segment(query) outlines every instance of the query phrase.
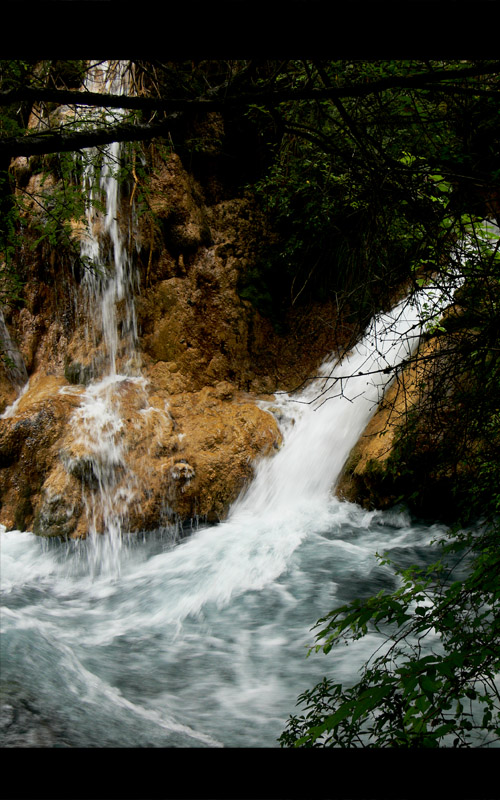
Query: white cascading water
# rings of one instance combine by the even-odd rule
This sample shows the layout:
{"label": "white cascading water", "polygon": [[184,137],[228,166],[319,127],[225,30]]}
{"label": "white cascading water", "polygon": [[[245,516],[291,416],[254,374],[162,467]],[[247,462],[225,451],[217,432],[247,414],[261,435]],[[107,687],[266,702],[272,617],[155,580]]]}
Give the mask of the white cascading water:
{"label": "white cascading water", "polygon": [[[87,350],[94,353],[91,366],[93,379],[84,392],[81,404],[71,419],[76,447],[81,449],[90,463],[94,481],[98,485],[82,493],[87,513],[91,549],[89,555],[94,570],[117,571],[129,504],[134,496],[135,476],[129,471],[120,436],[123,426],[120,408],[119,387],[124,380],[145,386],[140,374],[137,327],[134,299],[139,283],[128,249],[128,234],[133,222],[130,208],[123,208],[117,174],[121,166],[122,146],[116,142],[99,149],[95,148],[84,151],[83,190],[86,201],[86,228],[81,240],[81,257],[86,266],[82,282],[80,301],[87,324]],[[84,88],[89,91],[118,95],[132,92],[133,81],[129,62],[96,62],[88,72]],[[128,480],[123,487],[123,472],[128,472]],[[115,111],[112,116],[114,120],[123,112]],[[111,115],[106,111],[106,121],[111,122]],[[88,113],[83,115],[83,121],[88,122]]]}
{"label": "white cascading water", "polygon": [[[284,445],[276,455],[258,464],[254,481],[232,507],[226,522],[201,529],[179,543],[171,540],[162,530],[122,541],[129,498],[116,495],[115,471],[126,468],[126,454],[118,443],[122,420],[114,389],[123,379],[139,380],[135,355],[134,280],[118,226],[119,201],[112,175],[104,167],[101,182],[106,197],[105,232],[113,256],[104,258],[99,237],[89,239],[87,252],[92,260],[112,265],[104,281],[89,274],[87,288],[101,326],[93,345],[105,340],[106,366],[86,390],[74,417],[75,433],[92,456],[99,487],[89,508],[90,533],[94,512],[105,519],[105,533],[80,542],[58,542],[15,531],[2,532],[2,717],[0,745],[11,747],[274,747],[299,694],[327,675],[347,684],[355,682],[360,665],[383,641],[375,632],[327,657],[305,658],[315,620],[335,606],[395,585],[391,570],[377,565],[374,553],[387,551],[400,566],[427,561],[435,555],[429,543],[446,529],[413,521],[404,511],[369,512],[334,497],[332,490],[347,456],[373,412],[392,370],[414,347],[426,318],[426,294],[413,306],[404,302],[375,320],[363,340],[340,364],[329,358],[300,394],[276,396],[283,421]],[[120,322],[115,316],[117,300],[128,309]],[[110,147],[109,159],[119,159],[119,153]],[[106,569],[97,568],[99,559],[107,559]],[[85,179],[93,186],[94,175],[88,171]],[[449,302],[447,291],[442,291],[442,304]]]}
{"label": "white cascading water", "polygon": [[[137,279],[127,246],[127,235],[129,224],[120,202],[120,185],[117,174],[121,164],[122,145],[116,142],[99,149],[91,149],[86,153],[83,177],[83,191],[87,200],[86,207],[87,227],[86,234],[82,239],[81,256],[91,267],[85,271],[83,282],[87,297],[88,319],[92,321],[92,333],[94,347],[101,336],[103,340],[105,361],[98,372],[113,376],[117,375],[117,359],[121,356],[121,372],[127,374],[137,374],[137,325],[134,300],[138,287]],[[89,91],[107,93],[115,95],[130,94],[132,90],[131,68],[127,62],[99,62],[89,71],[84,88]],[[97,210],[97,201],[104,204],[104,211]],[[113,119],[121,113],[114,111]],[[110,121],[110,115],[106,113],[106,121]],[[118,317],[119,303],[121,310]]]}
{"label": "white cascading water", "polygon": [[[277,455],[260,463],[248,491],[234,504],[226,521],[200,530],[178,544],[153,533],[134,539],[113,553],[115,570],[90,570],[85,553],[94,552],[91,542],[67,543],[44,541],[27,533],[1,534],[4,608],[2,623],[9,703],[24,724],[21,732],[13,721],[3,742],[10,746],[26,746],[26,728],[31,742],[42,746],[99,747],[274,747],[300,692],[328,674],[348,684],[364,660],[382,642],[375,633],[326,659],[305,659],[306,647],[312,643],[311,625],[333,606],[395,584],[391,571],[377,565],[373,554],[387,550],[402,565],[429,559],[429,542],[445,529],[412,522],[404,512],[369,512],[331,496],[333,485],[346,457],[376,405],[386,374],[377,371],[399,362],[413,345],[419,310],[402,305],[373,322],[367,336],[340,365],[328,360],[321,369],[322,376],[294,398],[284,394],[277,402],[290,421],[284,427],[284,444]],[[16,679],[22,669],[23,685]]]}
{"label": "white cascading water", "polygon": [[182,588],[172,600],[167,616],[179,624],[187,615],[199,613],[206,603],[226,604],[234,597],[244,592],[262,590],[284,571],[294,551],[309,534],[311,522],[339,505],[332,495],[339,473],[372,414],[395,367],[414,350],[421,330],[435,315],[441,301],[435,295],[431,317],[423,311],[424,295],[413,303],[403,301],[391,312],[377,317],[363,339],[340,364],[336,358],[326,360],[319,371],[320,380],[315,379],[297,396],[283,395],[280,402],[282,413],[290,418],[284,426],[284,444],[277,454],[258,463],[252,484],[233,505],[227,519],[217,526],[202,530],[169,555],[161,565],[161,574]]}
{"label": "white cascading water", "polygon": [[294,424],[289,428],[285,448],[272,460],[261,465],[259,474],[248,493],[237,505],[237,509],[261,507],[273,508],[273,513],[281,514],[304,498],[313,503],[322,502],[329,495],[352,448],[357,441],[382,396],[384,388],[395,367],[411,354],[418,342],[422,309],[404,300],[390,313],[376,318],[362,340],[340,364],[335,356],[327,359],[320,368],[316,378],[310,381],[298,397],[285,397],[285,405],[294,408]]}

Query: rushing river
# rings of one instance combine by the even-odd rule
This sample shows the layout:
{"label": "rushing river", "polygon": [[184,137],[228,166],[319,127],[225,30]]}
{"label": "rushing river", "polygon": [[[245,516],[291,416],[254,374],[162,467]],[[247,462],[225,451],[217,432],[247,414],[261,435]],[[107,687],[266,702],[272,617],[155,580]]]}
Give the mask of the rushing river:
{"label": "rushing river", "polygon": [[[428,544],[440,531],[412,522],[404,512],[369,512],[334,497],[331,490],[347,457],[375,407],[381,389],[379,368],[398,363],[415,343],[409,336],[422,309],[404,304],[374,321],[365,338],[340,365],[327,360],[318,375],[299,395],[276,397],[285,442],[278,454],[259,463],[252,485],[234,504],[225,522],[193,531],[181,538],[167,529],[134,538],[112,524],[106,534],[91,533],[85,541],[67,542],[40,539],[28,532],[3,531],[0,536],[2,565],[2,644],[3,744],[12,746],[127,747],[277,747],[277,739],[294,708],[298,694],[326,675],[351,683],[364,660],[379,642],[372,636],[328,656],[306,658],[307,647],[313,642],[312,624],[335,605],[394,585],[392,573],[378,564],[374,553],[389,551],[400,564],[421,563],[432,556]],[[100,427],[98,413],[86,417]]]}
{"label": "rushing river", "polygon": [[310,628],[317,618],[337,604],[394,585],[391,573],[377,564],[373,553],[389,550],[399,563],[417,563],[429,557],[428,540],[438,532],[412,522],[404,513],[367,512],[354,505],[331,499],[321,508],[306,504],[280,519],[264,514],[203,529],[175,544],[165,532],[131,539],[120,549],[120,577],[106,572],[95,576],[89,571],[88,542],[71,545],[40,539],[28,533],[2,532],[2,662],[3,746],[136,747],[274,747],[299,694],[327,674],[345,682],[355,681],[357,669],[377,644],[372,636],[330,655],[306,657],[306,647],[314,641]]}

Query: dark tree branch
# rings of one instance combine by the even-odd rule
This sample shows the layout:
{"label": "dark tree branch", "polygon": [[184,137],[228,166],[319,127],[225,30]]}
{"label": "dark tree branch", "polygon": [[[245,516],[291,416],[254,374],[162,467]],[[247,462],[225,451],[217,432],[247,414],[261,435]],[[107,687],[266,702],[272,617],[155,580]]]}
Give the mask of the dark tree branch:
{"label": "dark tree branch", "polygon": [[58,152],[77,151],[86,148],[101,146],[115,142],[133,141],[148,141],[154,138],[165,136],[172,132],[178,119],[177,115],[172,115],[166,120],[156,124],[133,123],[124,123],[112,126],[101,127],[93,130],[78,131],[58,129],[46,131],[26,136],[16,137],[0,140],[0,159],[21,156],[43,155]]}
{"label": "dark tree branch", "polygon": [[[230,91],[235,88],[232,81],[209,93],[208,97],[160,98],[138,96],[112,95],[83,91],[63,90],[23,86],[13,90],[0,92],[0,106],[19,102],[42,103],[55,103],[59,105],[88,106],[98,108],[117,108],[150,113],[157,112],[168,112],[168,118],[158,123],[130,122],[100,126],[93,130],[79,131],[64,130],[60,128],[0,140],[0,157],[7,158],[76,150],[83,148],[102,145],[117,141],[145,141],[169,133],[180,112],[191,113],[227,110],[231,108],[259,105],[274,108],[284,102],[303,100],[332,100],[352,130],[353,121],[341,104],[341,98],[365,96],[388,89],[407,88],[442,91],[469,91],[476,94],[481,90],[475,86],[453,87],[448,81],[489,75],[500,71],[500,61],[489,64],[456,69],[429,71],[404,77],[392,76],[366,83],[340,87],[330,85],[315,87],[308,83],[306,87],[286,89],[259,90],[236,93]],[[488,96],[497,96],[499,92],[493,88],[483,90]]]}
{"label": "dark tree branch", "polygon": [[[446,81],[494,74],[500,71],[500,61],[491,64],[479,66],[419,73],[405,77],[392,76],[366,83],[352,84],[344,87],[326,86],[319,88],[308,85],[302,88],[247,92],[239,95],[229,93],[232,83],[222,85],[220,93],[223,96],[175,98],[168,99],[139,96],[113,95],[82,91],[62,90],[47,88],[20,87],[12,90],[0,92],[0,106],[20,102],[47,102],[62,105],[78,105],[148,111],[175,111],[191,109],[208,111],[253,104],[278,104],[286,101],[342,98],[349,97],[362,97],[389,89],[408,88],[432,89],[442,91],[464,91],[469,87],[449,85]],[[488,95],[495,96],[500,94],[496,87],[485,90]],[[479,87],[470,86],[469,89],[472,94],[479,92]]]}

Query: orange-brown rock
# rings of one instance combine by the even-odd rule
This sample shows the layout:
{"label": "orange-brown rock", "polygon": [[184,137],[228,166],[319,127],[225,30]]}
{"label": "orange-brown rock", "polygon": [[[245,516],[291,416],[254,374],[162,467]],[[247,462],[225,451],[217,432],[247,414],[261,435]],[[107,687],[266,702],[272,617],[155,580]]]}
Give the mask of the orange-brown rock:
{"label": "orange-brown rock", "polygon": [[39,501],[42,484],[57,462],[58,445],[72,412],[79,402],[77,393],[69,395],[60,394],[59,390],[65,383],[64,379],[53,376],[37,375],[31,379],[29,389],[20,398],[12,415],[0,420],[0,495],[1,499],[0,520],[7,528],[18,527],[24,529],[33,525]]}
{"label": "orange-brown rock", "polygon": [[168,159],[164,161],[151,177],[149,207],[161,223],[166,235],[165,241],[170,252],[176,256],[185,255],[198,249],[201,245],[210,241],[211,234],[203,207],[203,200],[196,182],[184,169],[180,158],[173,152]]}
{"label": "orange-brown rock", "polygon": [[217,384],[214,389],[207,387],[196,393],[174,396],[168,406],[176,426],[178,443],[173,463],[166,467],[171,478],[167,488],[167,497],[170,505],[184,518],[197,516],[213,521],[224,518],[230,503],[234,501],[245,485],[252,477],[256,459],[271,455],[281,444],[281,436],[275,418],[257,406],[253,401],[240,397],[227,382]]}
{"label": "orange-brown rock", "polygon": [[[106,364],[102,338],[92,327],[94,308],[84,302],[81,282],[61,253],[28,247],[23,304],[5,308],[5,322],[21,354],[30,378],[29,387],[10,417],[0,420],[0,522],[9,528],[21,527],[46,535],[85,536],[91,525],[101,531],[107,523],[97,500],[105,482],[113,491],[112,507],[130,530],[150,530],[174,520],[184,521],[197,517],[213,521],[224,518],[229,506],[252,475],[256,460],[271,455],[281,442],[276,420],[256,404],[259,398],[280,389],[294,389],[335,346],[336,311],[330,302],[307,308],[291,307],[280,331],[240,293],[243,278],[260,264],[262,242],[269,239],[265,216],[250,193],[208,202],[202,186],[188,172],[177,155],[172,154],[156,162],[147,187],[149,210],[135,221],[133,249],[141,279],[135,300],[139,337],[133,372],[144,377],[145,384],[132,379],[116,385],[112,403],[122,423],[115,435],[115,451],[108,459],[82,435],[81,403]],[[0,414],[14,399],[17,391],[0,365]],[[29,162],[22,164],[23,180],[30,189],[49,191],[54,179],[29,174]],[[130,351],[117,354],[119,371],[129,359]],[[83,233],[76,219],[71,227],[75,241]],[[216,115],[209,124],[220,125]]]}
{"label": "orange-brown rock", "polygon": [[34,379],[10,417],[2,420],[0,442],[2,506],[0,510],[0,522],[8,528],[27,527],[42,535],[85,536],[91,526],[104,530],[106,521],[99,508],[99,500],[108,489],[112,512],[123,519],[127,530],[150,530],[178,519],[202,518],[213,521],[223,518],[229,506],[252,475],[255,459],[271,454],[280,444],[280,434],[274,417],[247,398],[241,397],[235,387],[227,382],[193,393],[169,394],[158,386],[144,386],[144,381],[123,381],[110,389],[110,408],[115,409],[119,423],[108,440],[105,427],[96,439],[86,434],[85,394],[83,387],[74,387],[53,376],[41,376]]}
{"label": "orange-brown rock", "polygon": [[431,339],[422,345],[419,351],[419,358],[402,371],[386,391],[383,398],[360,438],[352,450],[340,475],[335,488],[336,495],[353,502],[362,501],[366,494],[366,488],[371,482],[371,473],[374,469],[379,473],[383,471],[385,463],[391,454],[399,426],[404,423],[410,410],[417,404],[421,397],[424,376],[429,367],[426,359],[436,349],[436,339]]}
{"label": "orange-brown rock", "polygon": [[[282,333],[248,301],[240,295],[241,282],[261,257],[259,248],[266,235],[264,216],[250,195],[204,207],[204,217],[210,229],[210,240],[197,239],[198,245],[175,255],[165,247],[153,248],[147,270],[147,280],[136,300],[145,367],[163,362],[177,364],[177,377],[182,376],[185,388],[195,391],[223,380],[231,380],[241,389],[259,394],[293,388],[300,384],[325,356],[339,344],[335,337],[336,309],[328,302],[307,308],[290,308]],[[190,194],[190,209],[200,199],[199,191]]]}

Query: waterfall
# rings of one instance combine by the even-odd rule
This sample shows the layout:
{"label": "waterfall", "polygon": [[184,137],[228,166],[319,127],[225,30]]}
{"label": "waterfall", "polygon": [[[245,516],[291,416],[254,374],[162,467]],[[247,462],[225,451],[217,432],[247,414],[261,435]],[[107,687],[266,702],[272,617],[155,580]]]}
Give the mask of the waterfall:
{"label": "waterfall", "polygon": [[[101,148],[89,148],[84,154],[83,190],[86,201],[86,235],[82,238],[81,259],[87,266],[83,281],[86,316],[92,331],[94,349],[101,338],[103,343],[102,363],[97,362],[94,366],[96,373],[117,376],[117,360],[120,359],[122,374],[137,374],[137,326],[134,299],[138,286],[138,281],[127,249],[128,229],[131,224],[129,210],[122,207],[119,182],[117,174],[120,167],[122,144],[114,142]],[[129,65],[125,62],[96,63],[89,72],[84,87],[89,91],[116,94],[131,93],[131,78]]]}
{"label": "waterfall", "polygon": [[[278,395],[273,404],[279,407],[285,441],[280,453],[259,463],[254,482],[234,504],[225,523],[219,526],[216,534],[201,532],[192,547],[200,559],[198,591],[190,594],[187,582],[179,618],[199,609],[209,598],[224,603],[235,592],[262,585],[280,572],[290,554],[303,538],[303,516],[328,504],[334,484],[352,448],[360,436],[398,364],[414,350],[429,316],[426,304],[433,308],[432,315],[449,297],[449,286],[429,303],[433,290],[425,290],[412,300],[403,300],[390,312],[376,317],[362,340],[343,360],[332,354],[300,393]],[[118,386],[124,380],[140,382],[134,295],[137,283],[125,244],[126,230],[120,219],[119,185],[115,174],[121,147],[116,144],[103,149],[98,171],[96,153],[92,152],[84,172],[84,185],[87,198],[87,235],[82,245],[82,256],[90,266],[84,278],[88,316],[93,322],[91,348],[98,353],[94,360],[94,370],[99,374],[86,390],[72,421],[77,446],[83,451],[93,477],[93,489],[84,493],[95,569],[116,570],[120,563],[119,555],[129,504],[134,496],[135,476],[128,470],[126,454],[120,444],[122,424]],[[100,64],[91,75],[89,88],[116,92],[130,90],[126,65],[117,64],[104,71]],[[254,524],[256,516],[269,522],[272,532],[262,542]],[[244,553],[250,549],[264,556],[257,571],[254,563],[246,570]],[[233,540],[241,562],[229,568],[225,553]],[[203,568],[205,538],[211,554],[219,552],[219,559],[208,558],[210,566]],[[104,211],[95,210],[98,198],[104,199]],[[171,555],[170,566],[184,555]],[[246,541],[242,550],[238,538]]]}
{"label": "waterfall", "polygon": [[360,436],[383,393],[384,386],[393,373],[393,368],[410,355],[417,342],[418,310],[403,301],[389,314],[382,315],[374,321],[365,335],[348,356],[339,363],[334,356],[324,362],[314,380],[310,380],[298,397],[285,396],[281,402],[284,413],[293,412],[294,425],[289,425],[283,449],[270,461],[261,465],[260,470],[248,493],[238,503],[235,510],[268,507],[278,514],[302,502],[305,497],[308,502],[318,503],[327,498],[352,448]]}
{"label": "waterfall", "polygon": [[[81,403],[70,421],[78,457],[85,462],[85,473],[90,479],[82,487],[92,548],[92,562],[95,569],[116,569],[119,562],[117,556],[122,544],[122,534],[126,527],[127,509],[134,496],[135,477],[128,468],[125,453],[120,440],[123,423],[120,406],[120,385],[129,380],[143,387],[145,383],[140,376],[140,362],[137,347],[138,337],[134,298],[138,288],[138,279],[128,250],[129,230],[133,222],[129,208],[125,208],[122,200],[118,175],[122,152],[121,143],[112,143],[102,148],[89,148],[83,154],[84,167],[82,184],[86,203],[86,228],[81,240],[81,258],[86,268],[83,276],[80,301],[87,327],[87,348],[93,355],[90,372],[93,378],[83,394]],[[90,91],[125,95],[133,90],[129,63],[119,62],[97,62],[91,65],[84,88]],[[82,115],[83,124],[89,120],[87,112]],[[110,121],[110,113],[105,111],[106,121]],[[113,117],[124,113],[113,111]]]}
{"label": "waterfall", "polygon": [[[104,515],[107,535],[69,542],[49,541],[21,532],[1,533],[2,563],[2,653],[7,702],[7,725],[0,729],[0,745],[60,747],[274,747],[300,692],[320,681],[326,673],[344,683],[353,682],[361,665],[385,640],[374,632],[349,647],[332,652],[328,659],[305,659],[306,648],[312,643],[311,625],[329,609],[358,597],[394,589],[394,575],[377,564],[373,554],[386,551],[400,563],[424,563],[434,554],[430,542],[444,534],[444,527],[413,522],[403,511],[370,512],[334,497],[331,490],[350,450],[373,411],[396,365],[414,349],[422,329],[431,321],[427,292],[413,303],[404,302],[374,320],[362,341],[342,361],[330,357],[300,393],[278,395],[273,403],[283,422],[284,446],[274,457],[261,461],[249,489],[235,502],[225,522],[206,527],[176,544],[152,533],[121,544],[129,498],[117,496],[127,488],[133,493],[133,475],[125,484],[116,477],[126,469],[126,455],[120,446],[121,415],[112,391],[124,380],[140,380],[114,371],[90,384],[74,417],[75,433],[91,456],[88,467],[94,477],[88,517]],[[100,568],[107,558],[111,568]]]}
{"label": "waterfall", "polygon": [[273,514],[281,514],[303,502],[318,504],[327,499],[352,448],[358,440],[395,373],[397,366],[415,351],[424,328],[440,313],[447,302],[453,283],[452,279],[438,292],[434,289],[425,290],[412,299],[404,299],[389,312],[376,316],[362,339],[341,362],[334,356],[329,357],[320,368],[316,377],[308,381],[298,396],[283,395],[278,402],[284,415],[290,417],[285,433],[285,447],[271,460],[261,463],[256,477],[248,491],[233,507],[232,514],[263,508],[272,509]]}
{"label": "waterfall", "polygon": [[176,584],[176,598],[169,609],[169,617],[178,624],[190,615],[200,613],[208,602],[223,606],[244,592],[261,590],[276,580],[286,569],[294,552],[310,534],[311,522],[343,511],[345,505],[331,496],[335,483],[348,456],[374,411],[397,366],[415,350],[422,332],[436,317],[448,302],[454,280],[451,276],[449,283],[440,289],[427,289],[412,300],[402,300],[391,312],[377,316],[359,344],[342,361],[332,357],[326,360],[313,380],[297,395],[283,394],[277,402],[283,426],[284,444],[277,454],[260,462],[251,485],[234,503],[226,520],[216,526],[199,531],[165,559],[161,566],[162,578]]}
{"label": "waterfall", "polygon": [[[422,332],[450,299],[454,285],[424,291],[412,301],[401,301],[391,312],[377,316],[361,341],[343,358],[329,357],[300,392],[280,394],[263,406],[280,417],[284,440],[281,451],[257,464],[255,479],[233,505],[225,522],[203,528],[179,543],[164,540],[160,532],[123,540],[136,483],[120,436],[124,425],[119,390],[128,381],[141,389],[134,296],[138,283],[127,250],[127,214],[123,216],[115,167],[120,162],[121,147],[112,144],[99,153],[87,153],[83,180],[88,199],[86,236],[81,253],[88,266],[82,282],[82,307],[90,322],[88,341],[93,354],[92,379],[85,388],[65,387],[81,398],[72,418],[75,459],[79,459],[90,536],[84,541],[45,540],[26,532],[0,531],[2,555],[2,685],[6,722],[0,725],[0,746],[93,747],[274,747],[300,692],[329,675],[346,684],[356,681],[358,668],[385,641],[376,632],[330,654],[329,659],[304,659],[314,622],[333,607],[395,586],[392,572],[376,564],[374,553],[387,551],[399,563],[427,563],[434,557],[430,542],[444,535],[444,526],[417,523],[402,511],[367,511],[332,496],[341,469],[400,363],[414,351]],[[120,64],[96,66],[87,86],[130,92],[127,70]],[[203,793],[206,774],[197,776]]]}

